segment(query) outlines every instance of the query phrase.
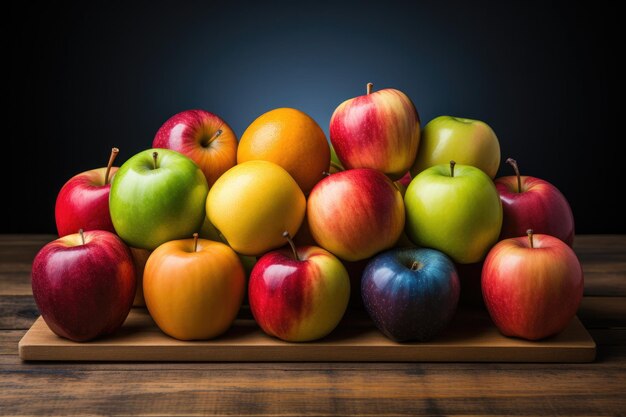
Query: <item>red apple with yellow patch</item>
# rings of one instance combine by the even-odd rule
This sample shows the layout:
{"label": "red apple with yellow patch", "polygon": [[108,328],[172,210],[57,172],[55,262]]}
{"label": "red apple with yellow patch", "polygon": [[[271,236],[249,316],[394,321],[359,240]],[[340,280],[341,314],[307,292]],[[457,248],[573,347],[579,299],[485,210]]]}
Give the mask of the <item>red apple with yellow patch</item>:
{"label": "red apple with yellow patch", "polygon": [[333,113],[330,123],[330,139],[337,156],[345,169],[368,168],[379,170],[394,179],[400,179],[411,167],[415,160],[420,142],[420,121],[418,113],[413,103],[407,95],[397,89],[384,89],[372,93],[372,84],[368,82],[366,95],[347,100],[340,104]]}

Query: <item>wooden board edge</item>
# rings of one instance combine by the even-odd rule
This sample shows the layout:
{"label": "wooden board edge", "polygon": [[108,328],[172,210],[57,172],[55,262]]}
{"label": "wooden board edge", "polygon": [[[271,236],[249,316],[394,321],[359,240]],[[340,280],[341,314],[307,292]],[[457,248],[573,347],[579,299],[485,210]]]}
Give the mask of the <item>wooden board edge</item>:
{"label": "wooden board edge", "polygon": [[[164,346],[152,347],[148,352],[140,347],[126,346],[121,348],[112,359],[108,346],[93,345],[87,349],[81,344],[66,346],[43,346],[30,343],[32,328],[43,319],[39,317],[18,343],[19,356],[23,361],[112,362],[278,362],[473,362],[496,363],[586,363],[595,361],[597,345],[578,317],[574,318],[576,325],[582,329],[586,339],[582,345],[573,347],[563,346],[539,351],[522,347],[490,347],[491,352],[477,352],[474,347],[453,347],[456,356],[451,360],[448,353],[444,354],[435,346],[423,346],[417,351],[414,346],[409,345],[396,347],[391,355],[387,348],[378,346],[367,347],[367,353],[363,355],[363,346],[324,347],[319,345],[275,346],[243,346],[236,352],[217,346]],[[494,359],[493,350],[500,351]]]}

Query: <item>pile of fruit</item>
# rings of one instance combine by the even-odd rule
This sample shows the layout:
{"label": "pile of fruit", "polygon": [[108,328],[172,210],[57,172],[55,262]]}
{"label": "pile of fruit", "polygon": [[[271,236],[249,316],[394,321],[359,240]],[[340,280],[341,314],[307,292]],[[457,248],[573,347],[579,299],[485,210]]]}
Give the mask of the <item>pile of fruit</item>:
{"label": "pile of fruit", "polygon": [[114,148],[107,167],[80,173],[66,183],[58,195],[55,212],[59,238],[45,246],[34,259],[32,274],[33,294],[44,320],[57,335],[76,341],[86,341],[115,332],[124,322],[133,304],[145,306],[162,332],[184,341],[219,337],[232,325],[247,294],[252,316],[266,334],[288,341],[310,341],[329,335],[341,320],[351,299],[361,302],[380,331],[395,341],[427,341],[441,332],[453,318],[461,295],[477,287],[494,322],[504,335],[536,340],[562,332],[576,312],[583,293],[582,267],[571,248],[575,229],[571,210],[564,196],[548,181],[520,175],[515,160],[507,160],[517,175],[493,180],[500,165],[500,145],[494,132],[485,122],[446,116],[437,117],[421,129],[418,113],[408,96],[394,88],[375,91],[367,84],[367,94],[339,104],[330,121],[330,146],[319,124],[297,109],[279,108],[261,115],[246,130],[239,141],[230,127],[218,116],[202,110],[187,110],[170,118],[157,132],[151,148],[132,156],[119,169],[113,166],[118,150]]}

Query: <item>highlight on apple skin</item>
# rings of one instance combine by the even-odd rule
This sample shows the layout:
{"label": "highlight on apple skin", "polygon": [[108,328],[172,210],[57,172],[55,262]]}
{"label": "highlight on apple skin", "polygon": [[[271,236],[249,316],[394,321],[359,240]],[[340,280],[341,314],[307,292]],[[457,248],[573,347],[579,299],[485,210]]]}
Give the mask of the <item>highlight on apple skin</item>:
{"label": "highlight on apple skin", "polygon": [[350,298],[350,283],[347,271],[339,260],[324,249],[314,246],[296,247],[286,232],[292,250],[280,250],[269,252],[259,259],[252,271],[249,283],[249,295],[250,307],[255,319],[265,333],[287,341],[300,342],[315,340],[326,336],[335,328],[343,316]]}
{"label": "highlight on apple skin", "polygon": [[55,219],[58,233],[60,237],[76,233],[80,228],[86,231],[97,230],[103,230],[115,233],[109,209],[109,200],[111,184],[111,180],[118,169],[112,165],[119,152],[119,148],[112,148],[111,153],[107,167],[90,170],[76,175],[67,181],[61,189],[57,197],[55,207]]}
{"label": "highlight on apple skin", "polygon": [[420,145],[420,121],[418,113],[413,103],[407,95],[397,89],[384,89],[372,93],[372,84],[368,82],[366,95],[347,100],[338,106],[331,117],[329,132],[331,142],[335,152],[345,169],[368,168],[379,170],[394,180],[400,179],[413,165]]}
{"label": "highlight on apple skin", "polygon": [[524,236],[528,228],[532,229],[537,234],[546,234],[559,238],[571,247],[573,243],[575,234],[575,227],[573,213],[567,200],[561,192],[552,184],[542,179],[521,175],[516,161],[510,158],[505,161],[514,168],[516,175],[497,178],[495,182],[503,207],[503,222],[500,240],[516,237]]}
{"label": "highlight on apple skin", "polygon": [[117,235],[106,231],[82,231],[62,237],[45,245],[35,257],[32,268],[32,291],[38,308],[48,327],[57,335],[78,342],[83,342],[114,333],[124,322],[131,308],[135,294],[136,281],[135,272],[130,250]]}
{"label": "highlight on apple skin", "polygon": [[310,194],[307,206],[307,218],[310,231],[314,239],[320,246],[346,261],[358,261],[372,256],[381,251],[392,247],[398,240],[404,228],[405,220],[405,211],[402,195],[389,178],[380,172],[372,169],[351,169],[329,175],[317,184]]}
{"label": "highlight on apple skin", "polygon": [[218,116],[205,110],[186,110],[171,117],[158,130],[152,144],[153,148],[164,148],[176,151],[188,157],[195,162],[204,174],[209,187],[225,172],[237,163],[237,138],[234,132],[227,123]]}
{"label": "highlight on apple skin", "polygon": [[484,264],[482,274],[482,291],[485,304],[492,319],[503,335],[533,340],[539,340],[559,333],[566,328],[576,313],[582,299],[584,282],[582,267],[572,249],[558,238],[541,234],[534,234],[532,230],[528,230],[528,236],[508,239],[499,242],[489,253]]}

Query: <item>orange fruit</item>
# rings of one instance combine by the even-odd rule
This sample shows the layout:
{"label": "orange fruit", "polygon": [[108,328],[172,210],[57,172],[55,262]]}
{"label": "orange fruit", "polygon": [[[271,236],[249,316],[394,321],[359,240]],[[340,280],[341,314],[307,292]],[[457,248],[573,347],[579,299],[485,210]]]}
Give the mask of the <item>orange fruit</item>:
{"label": "orange fruit", "polygon": [[303,112],[292,108],[278,108],[270,111],[258,117],[244,132],[239,143],[237,153],[237,164],[252,160],[263,160],[272,162],[284,168],[296,181],[304,193],[308,194],[317,182],[322,179],[330,164],[330,148],[324,133],[318,124],[309,116]]}

